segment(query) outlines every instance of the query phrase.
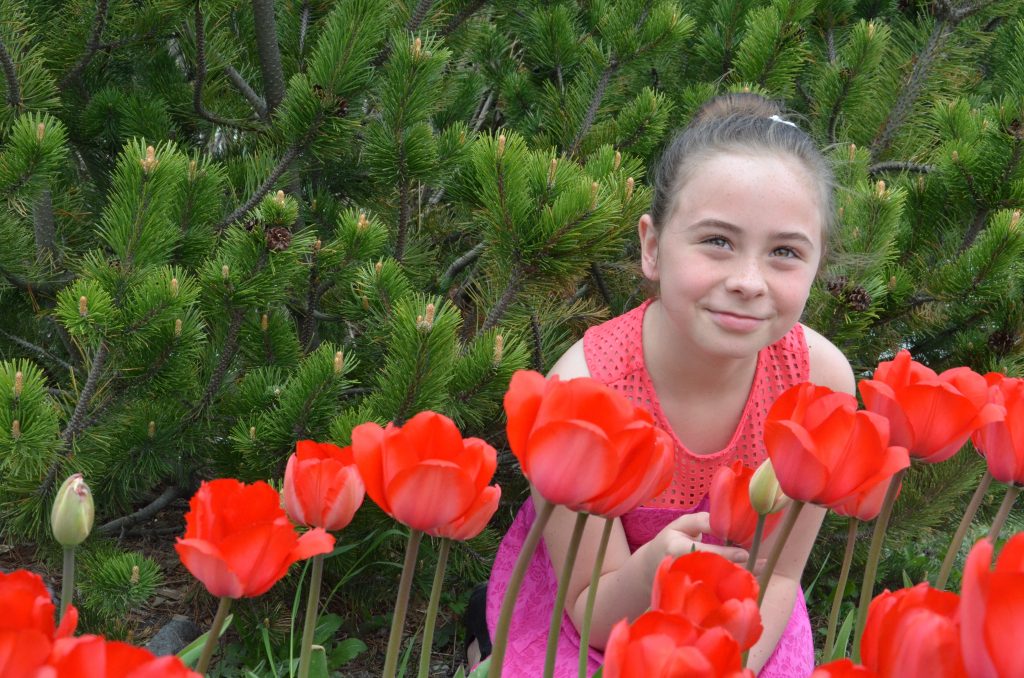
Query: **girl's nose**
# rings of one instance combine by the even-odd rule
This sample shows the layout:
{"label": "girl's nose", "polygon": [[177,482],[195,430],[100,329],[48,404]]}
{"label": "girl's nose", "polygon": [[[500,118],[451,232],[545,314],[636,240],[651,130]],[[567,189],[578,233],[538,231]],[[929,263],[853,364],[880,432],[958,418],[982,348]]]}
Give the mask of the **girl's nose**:
{"label": "girl's nose", "polygon": [[737,293],[746,297],[758,296],[766,291],[766,283],[758,261],[752,257],[748,257],[736,262],[736,266],[730,273],[726,281],[728,291]]}

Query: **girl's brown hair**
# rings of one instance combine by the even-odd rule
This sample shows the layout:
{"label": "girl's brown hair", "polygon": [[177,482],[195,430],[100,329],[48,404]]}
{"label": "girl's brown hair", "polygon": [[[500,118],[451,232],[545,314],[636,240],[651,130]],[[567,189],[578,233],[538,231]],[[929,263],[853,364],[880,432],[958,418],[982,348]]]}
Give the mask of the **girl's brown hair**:
{"label": "girl's brown hair", "polygon": [[671,216],[676,195],[696,173],[703,162],[720,152],[746,155],[787,155],[799,161],[815,184],[821,215],[823,245],[827,241],[834,221],[833,173],[829,163],[809,135],[794,124],[783,119],[779,105],[763,96],[751,93],[730,93],[715,97],[702,105],[688,125],[670,143],[662,155],[654,176],[652,205],[650,214],[658,232]]}

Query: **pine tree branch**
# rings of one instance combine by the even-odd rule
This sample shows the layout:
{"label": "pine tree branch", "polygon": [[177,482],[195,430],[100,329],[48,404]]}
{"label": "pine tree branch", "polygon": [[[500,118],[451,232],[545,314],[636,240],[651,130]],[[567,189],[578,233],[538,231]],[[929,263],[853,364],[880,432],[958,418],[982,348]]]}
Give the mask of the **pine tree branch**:
{"label": "pine tree branch", "polygon": [[612,298],[597,262],[592,262],[590,267],[592,276],[600,294],[606,305],[610,308],[612,307]]}
{"label": "pine tree branch", "polygon": [[168,487],[150,503],[146,506],[128,515],[107,522],[96,528],[95,532],[100,535],[111,535],[119,533],[136,524],[146,521],[154,516],[175,500],[188,494],[187,490],[176,485]]}
{"label": "pine tree branch", "polygon": [[460,27],[467,20],[474,14],[487,4],[487,0],[470,0],[459,13],[453,16],[442,30],[440,34],[442,38],[448,37]]}
{"label": "pine tree branch", "polygon": [[317,263],[317,254],[314,250],[312,255],[311,266],[308,283],[306,306],[303,316],[299,339],[300,344],[307,355],[314,348],[312,344],[316,328],[316,321],[315,312],[320,294],[319,273]]}
{"label": "pine tree branch", "polygon": [[[973,221],[966,233],[958,251],[962,253],[973,244],[984,228],[992,208],[990,204],[980,204]],[[1022,152],[1024,152],[1024,146],[1018,138],[1014,143],[1014,149],[997,185],[1006,187],[1010,178],[1022,160]],[[970,181],[971,195],[978,201],[973,190],[973,181]]]}
{"label": "pine tree branch", "polygon": [[41,358],[52,362],[70,373],[74,373],[75,369],[72,365],[44,348],[27,340],[22,337],[12,334],[1,328],[0,329],[0,334],[9,341],[27,350],[31,351]]}
{"label": "pine tree branch", "polygon": [[7,102],[12,108],[19,109],[22,104],[20,85],[17,76],[15,65],[2,40],[0,40],[0,70],[2,70],[7,84]]}
{"label": "pine tree branch", "polygon": [[434,0],[420,0],[409,19],[407,26],[407,30],[412,33],[416,32],[428,14],[434,3]]}
{"label": "pine tree branch", "polygon": [[[408,228],[411,216],[411,186],[408,180],[400,179],[399,188],[399,214],[394,254],[394,258],[401,264],[406,246]],[[405,160],[405,150],[404,143],[399,143],[398,163],[401,167]]]}
{"label": "pine tree branch", "polygon": [[870,148],[871,158],[876,159],[884,155],[889,149],[897,133],[906,120],[924,87],[931,69],[938,59],[945,39],[952,31],[954,27],[944,18],[938,18],[926,44],[917,56],[912,70],[888,115],[881,131],[873,141]]}
{"label": "pine tree branch", "polygon": [[537,313],[532,313],[530,319],[530,324],[531,334],[533,341],[532,351],[533,369],[539,372],[543,372],[542,336],[540,323]]}
{"label": "pine tree branch", "polygon": [[134,35],[107,43],[103,43],[98,46],[98,51],[108,52],[137,43],[141,43],[149,41],[159,37],[162,39],[171,39],[173,35],[159,36],[158,29],[154,28],[144,34]]}
{"label": "pine tree branch", "polygon": [[37,261],[41,262],[48,261],[57,262],[59,254],[56,247],[55,222],[52,203],[52,195],[50,189],[44,189],[36,199],[33,209],[33,222]]}
{"label": "pine tree branch", "polygon": [[285,81],[277,35],[276,20],[274,9],[274,0],[252,0],[256,38],[258,59],[260,64],[265,92],[267,114],[269,117],[285,97]]}
{"label": "pine tree branch", "polygon": [[230,214],[217,225],[216,230],[221,231],[242,217],[255,207],[265,195],[269,192],[295,159],[300,155],[313,140],[318,130],[319,117],[306,135],[288,147],[281,159],[261,185],[245,203]]}
{"label": "pine tree branch", "polygon": [[883,172],[897,171],[902,171],[926,174],[935,171],[935,165],[908,162],[910,161],[885,161],[871,165],[868,169],[868,174],[874,176]]}
{"label": "pine tree branch", "polygon": [[300,16],[298,47],[299,67],[300,72],[305,72],[305,59],[304,48],[310,22],[311,14],[311,8],[308,0],[303,0]]}
{"label": "pine tree branch", "polygon": [[480,108],[478,114],[473,118],[472,127],[473,132],[478,132],[484,121],[495,98],[494,90],[489,90],[486,98]]}
{"label": "pine tree branch", "polygon": [[196,61],[193,85],[193,109],[197,116],[213,124],[243,130],[252,130],[256,128],[251,125],[226,119],[215,115],[206,110],[203,103],[203,89],[207,75],[205,23],[201,8],[200,0],[196,0],[194,7],[194,25],[196,49]]}
{"label": "pine tree branch", "polygon": [[99,49],[100,45],[100,38],[107,22],[108,0],[98,0],[97,9],[93,23],[93,30],[87,43],[86,52],[65,76],[58,82],[58,89],[64,90],[85,70]]}
{"label": "pine tree branch", "polygon": [[69,273],[50,281],[32,281],[12,273],[5,271],[0,271],[4,278],[12,285],[24,291],[31,293],[39,293],[50,296],[54,295],[75,279],[74,275]]}
{"label": "pine tree branch", "polygon": [[224,344],[221,350],[220,359],[200,400],[186,418],[186,420],[193,420],[200,416],[212,403],[223,382],[225,375],[239,348],[240,330],[243,322],[244,312],[240,309],[236,309],[232,312]]}
{"label": "pine tree branch", "polygon": [[613,56],[603,71],[579,129],[571,145],[568,153],[569,157],[575,157],[584,138],[589,131],[595,120],[599,108],[609,83],[612,76],[617,70],[619,66],[618,60]]}
{"label": "pine tree branch", "polygon": [[232,83],[247,100],[260,118],[266,121],[268,116],[265,102],[253,89],[240,73],[233,66],[227,65],[225,69],[226,74]]}
{"label": "pine tree branch", "polygon": [[514,266],[505,289],[497,302],[487,315],[483,324],[477,334],[485,332],[497,326],[520,289],[522,272],[519,264]]}
{"label": "pine tree branch", "polygon": [[455,260],[444,273],[441,278],[441,283],[439,286],[442,291],[450,285],[454,277],[479,258],[486,248],[486,243],[481,242]]}

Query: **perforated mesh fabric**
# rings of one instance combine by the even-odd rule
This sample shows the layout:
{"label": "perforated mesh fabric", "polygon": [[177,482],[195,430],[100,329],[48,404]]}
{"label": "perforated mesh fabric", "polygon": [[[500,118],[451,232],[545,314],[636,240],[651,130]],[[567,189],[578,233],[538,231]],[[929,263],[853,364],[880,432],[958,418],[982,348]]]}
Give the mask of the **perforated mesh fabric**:
{"label": "perforated mesh fabric", "polygon": [[644,313],[652,301],[648,300],[635,309],[587,330],[584,336],[584,354],[591,376],[614,389],[653,414],[657,424],[672,435],[675,442],[675,471],[673,480],[668,489],[646,506],[687,508],[697,505],[707,493],[713,476],[718,468],[740,458],[746,466],[757,467],[766,456],[763,440],[764,419],[772,403],[787,388],[807,380],[809,373],[808,351],[802,326],[798,324],[779,341],[761,350],[748,399],[738,425],[728,445],[717,452],[701,455],[691,452],[679,441],[663,412],[644,361],[641,338]]}

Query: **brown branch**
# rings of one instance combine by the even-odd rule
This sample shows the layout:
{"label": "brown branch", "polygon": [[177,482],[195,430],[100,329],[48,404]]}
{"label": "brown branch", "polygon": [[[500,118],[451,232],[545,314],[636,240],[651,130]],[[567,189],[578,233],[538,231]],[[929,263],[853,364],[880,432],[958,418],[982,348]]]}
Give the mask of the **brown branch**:
{"label": "brown branch", "polygon": [[521,284],[520,278],[522,274],[520,270],[520,266],[516,265],[511,272],[508,283],[499,300],[487,315],[483,324],[477,334],[483,333],[493,328],[498,324],[517,294]]}
{"label": "brown branch", "polygon": [[187,415],[186,420],[194,420],[199,416],[211,405],[216,394],[220,388],[227,371],[239,347],[240,330],[242,325],[244,315],[242,310],[236,308],[232,313],[228,330],[218,363],[202,396],[191,412]]}
{"label": "brown branch", "polygon": [[481,242],[455,260],[442,275],[440,287],[442,291],[450,284],[454,277],[480,257],[486,247],[485,243]]}
{"label": "brown branch", "polygon": [[66,274],[54,280],[48,281],[33,281],[6,271],[0,271],[0,274],[12,285],[24,291],[31,293],[40,293],[46,295],[54,295],[75,279],[74,274]]}
{"label": "brown branch", "polygon": [[273,0],[252,0],[258,58],[260,65],[265,93],[267,114],[269,117],[285,97],[285,82],[277,33]]}
{"label": "brown branch", "polygon": [[187,490],[176,485],[168,487],[148,505],[128,515],[110,521],[96,528],[96,533],[100,535],[110,535],[119,533],[134,525],[144,521],[150,519],[175,500],[188,494]]}
{"label": "brown branch", "polygon": [[455,31],[468,19],[486,4],[488,0],[472,0],[466,4],[460,12],[452,17],[447,24],[442,30],[440,34],[442,38],[447,37]]}
{"label": "brown branch", "polygon": [[52,195],[50,189],[44,189],[36,199],[33,209],[33,220],[36,251],[36,258],[38,262],[50,261],[56,263],[59,255],[56,244],[55,222],[52,201]]}
{"label": "brown branch", "polygon": [[423,22],[433,5],[434,0],[420,0],[420,1],[410,17],[406,27],[409,32],[415,32]]}
{"label": "brown branch", "polygon": [[196,0],[194,7],[194,25],[196,48],[196,65],[193,86],[193,108],[197,116],[214,124],[244,130],[256,129],[253,126],[219,117],[206,110],[202,100],[204,87],[207,75],[205,27],[205,23],[199,0]]}
{"label": "brown branch", "polygon": [[575,157],[584,138],[589,131],[595,120],[599,108],[611,78],[619,66],[618,60],[613,56],[602,73],[586,113],[568,152],[569,157]]}
{"label": "brown branch", "polygon": [[258,95],[240,73],[233,67],[229,65],[225,67],[226,74],[232,83],[247,100],[261,119],[267,120],[267,112],[266,105],[262,97]]}
{"label": "brown branch", "polygon": [[612,298],[603,276],[601,273],[597,261],[591,263],[591,273],[600,294],[606,305],[610,308],[612,307]]}
{"label": "brown branch", "polygon": [[4,336],[7,340],[25,349],[33,352],[39,357],[53,362],[63,369],[70,373],[74,373],[75,369],[72,365],[44,348],[21,337],[10,333],[0,327],[0,335]]}
{"label": "brown branch", "polygon": [[7,103],[13,108],[20,108],[22,104],[21,92],[16,70],[15,65],[2,40],[0,40],[0,70],[2,70],[7,84]]}
{"label": "brown branch", "polygon": [[532,355],[534,369],[539,372],[543,372],[542,336],[540,322],[536,313],[532,313],[530,320],[531,335],[533,340]]}
{"label": "brown branch", "polygon": [[61,80],[58,85],[59,89],[63,90],[84,71],[100,48],[100,38],[105,27],[107,19],[108,0],[99,0],[93,23],[92,33],[87,43],[86,51],[75,65]]}
{"label": "brown branch", "polygon": [[885,161],[871,165],[867,170],[869,174],[873,176],[883,172],[896,171],[905,171],[925,174],[935,171],[935,165],[915,163],[907,161]]}

